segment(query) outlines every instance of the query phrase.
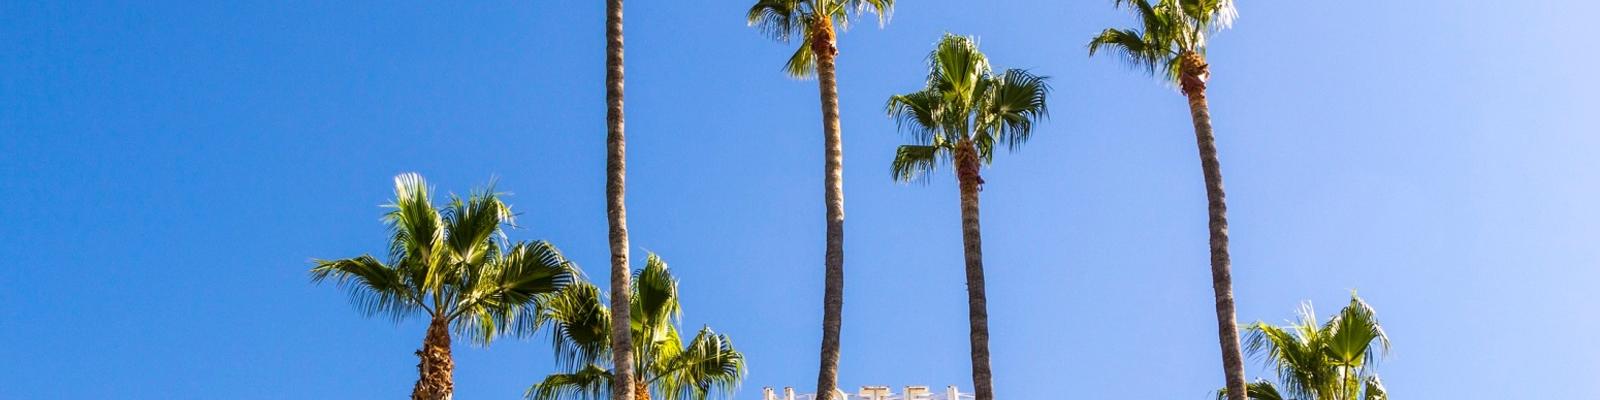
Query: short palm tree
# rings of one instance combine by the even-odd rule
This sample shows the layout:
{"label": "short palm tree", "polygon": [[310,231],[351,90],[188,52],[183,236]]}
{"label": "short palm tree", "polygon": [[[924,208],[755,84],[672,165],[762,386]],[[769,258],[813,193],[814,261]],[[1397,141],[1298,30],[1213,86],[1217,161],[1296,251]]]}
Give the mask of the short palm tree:
{"label": "short palm tree", "polygon": [[852,19],[868,12],[876,14],[880,27],[886,22],[893,7],[893,0],[758,0],[747,12],[747,22],[774,39],[786,43],[798,38],[801,44],[785,65],[786,72],[792,77],[805,78],[815,74],[818,78],[823,124],[825,151],[824,191],[826,208],[824,305],[822,337],[817,393],[821,393],[819,400],[830,400],[836,387],[840,346],[839,333],[842,325],[844,216],[842,176],[842,139],[835,63],[838,50],[836,43],[837,31],[848,28]]}
{"label": "short palm tree", "polygon": [[[1308,302],[1299,309],[1299,321],[1280,327],[1258,321],[1247,328],[1248,352],[1265,360],[1277,373],[1279,385],[1262,379],[1248,385],[1248,397],[1253,400],[1388,400],[1386,391],[1374,368],[1382,356],[1388,352],[1390,343],[1372,308],[1353,293],[1350,302],[1328,321],[1318,324],[1313,307]],[[1220,400],[1228,391],[1225,387],[1217,394]]]}
{"label": "short palm tree", "polygon": [[[665,262],[653,254],[647,258],[646,267],[635,274],[630,314],[637,374],[631,386],[636,400],[650,400],[653,396],[669,400],[703,400],[715,393],[731,396],[746,372],[743,354],[734,348],[729,337],[704,327],[687,343],[682,342],[678,326],[681,310],[678,300],[678,282],[670,273]],[[541,322],[552,324],[551,335],[559,364],[569,372],[553,374],[528,389],[525,397],[535,400],[559,400],[566,399],[599,400],[613,394],[608,384],[613,378],[613,367],[606,356],[611,350],[607,325],[612,314],[601,298],[600,291],[591,284],[580,282],[557,294],[544,297]]]}
{"label": "short palm tree", "polygon": [[383,316],[398,322],[411,317],[426,316],[430,322],[419,355],[419,378],[413,389],[412,400],[450,399],[453,392],[453,363],[451,355],[451,332],[466,335],[476,342],[486,344],[504,332],[531,333],[537,326],[538,308],[536,298],[563,289],[575,279],[575,269],[554,246],[544,241],[508,243],[501,228],[514,223],[512,211],[492,189],[476,192],[464,199],[452,195],[448,204],[441,209],[434,206],[430,188],[418,174],[404,174],[395,178],[395,199],[384,219],[392,231],[387,263],[369,255],[337,260],[317,260],[311,272],[313,282],[333,281],[350,292],[351,299],[360,311],[370,316]]}
{"label": "short palm tree", "polygon": [[996,145],[1002,145],[1015,150],[1029,139],[1035,123],[1047,115],[1045,99],[1050,91],[1045,78],[1016,68],[995,74],[972,38],[946,34],[929,56],[930,70],[925,89],[891,97],[887,109],[916,143],[899,147],[891,166],[892,177],[900,182],[924,179],[942,163],[952,163],[959,183],[960,203],[969,303],[970,337],[975,394],[978,400],[993,400],[992,378],[990,370],[986,297],[979,222],[979,192],[984,182],[980,175],[982,165],[991,163]]}
{"label": "short palm tree", "polygon": [[1138,29],[1107,29],[1090,41],[1088,53],[1092,56],[1102,49],[1110,49],[1118,53],[1131,64],[1153,74],[1159,74],[1176,83],[1187,97],[1201,162],[1208,201],[1211,266],[1220,347],[1227,386],[1235,395],[1230,400],[1244,400],[1245,380],[1235,311],[1228,240],[1227,208],[1220,166],[1206,98],[1206,84],[1210,74],[1205,57],[1208,35],[1231,26],[1236,13],[1232,0],[1115,0],[1115,6],[1130,8],[1141,23]]}
{"label": "short palm tree", "polygon": [[838,82],[833,63],[838,55],[837,30],[849,28],[852,19],[867,13],[878,14],[878,26],[883,26],[894,9],[894,0],[757,0],[746,14],[747,22],[778,42],[788,43],[800,37],[800,46],[783,66],[791,77],[804,78],[816,74],[822,105],[822,201],[827,209],[826,249],[822,255],[822,342],[821,363],[816,380],[816,390],[823,400],[834,397],[834,390],[838,385],[838,331],[843,323],[843,308],[845,304],[845,165],[845,149],[838,125]]}

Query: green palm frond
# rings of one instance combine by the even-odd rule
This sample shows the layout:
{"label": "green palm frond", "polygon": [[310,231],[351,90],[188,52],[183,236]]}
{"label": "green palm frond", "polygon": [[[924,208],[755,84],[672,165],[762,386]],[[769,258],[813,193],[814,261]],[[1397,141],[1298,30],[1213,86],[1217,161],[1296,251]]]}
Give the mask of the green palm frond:
{"label": "green palm frond", "polygon": [[811,50],[810,39],[806,39],[801,41],[794,53],[784,66],[785,73],[792,78],[804,80],[814,77],[816,68],[815,63],[816,62],[815,53]]}
{"label": "green palm frond", "polygon": [[1386,334],[1376,319],[1376,312],[1360,298],[1352,294],[1351,302],[1321,328],[1327,333],[1327,352],[1334,363],[1350,366],[1363,365],[1370,365],[1378,361],[1379,355],[1386,354],[1389,348],[1389,341]]}
{"label": "green palm frond", "polygon": [[650,338],[664,334],[663,330],[672,327],[681,317],[681,310],[678,300],[678,282],[668,271],[666,262],[652,252],[647,256],[646,267],[635,272],[630,317],[633,321],[636,337]]}
{"label": "green palm frond", "polygon": [[950,150],[946,147],[918,145],[902,145],[897,148],[896,154],[891,164],[891,174],[896,181],[905,182],[911,182],[915,181],[926,182],[927,178],[934,172],[942,160],[948,162]]}
{"label": "green palm frond", "polygon": [[453,262],[462,265],[481,263],[492,254],[495,239],[503,239],[502,226],[514,225],[514,217],[509,206],[502,202],[491,186],[484,191],[475,191],[465,200],[453,195],[449,204],[442,213],[446,229],[450,233],[446,239],[453,256]]}
{"label": "green palm frond", "polygon": [[928,57],[930,68],[928,79],[930,89],[937,89],[947,103],[949,111],[965,115],[978,95],[977,91],[981,81],[990,75],[991,69],[986,56],[979,49],[975,38],[946,33],[941,39]]}
{"label": "green palm frond", "polygon": [[1364,388],[1364,393],[1362,398],[1365,400],[1388,400],[1386,389],[1378,376],[1368,376],[1363,384]]}
{"label": "green palm frond", "polygon": [[551,326],[549,332],[557,364],[562,366],[575,367],[600,362],[609,354],[610,314],[597,287],[587,282],[577,282],[543,300],[542,321]]}
{"label": "green palm frond", "polygon": [[1089,44],[1089,53],[1091,57],[1105,49],[1111,50],[1130,66],[1147,70],[1153,76],[1160,68],[1164,68],[1171,60],[1168,50],[1157,43],[1147,43],[1142,33],[1129,29],[1118,30],[1108,28],[1092,39]]}
{"label": "green palm frond", "polygon": [[994,132],[995,140],[1006,145],[1011,150],[1016,150],[1030,138],[1035,122],[1048,116],[1048,110],[1046,102],[1050,89],[1045,76],[1035,75],[1026,70],[1016,69],[1008,69],[1001,74],[990,78],[980,105],[982,115],[986,115],[988,128],[979,132]]}
{"label": "green palm frond", "polygon": [[541,295],[555,292],[573,283],[577,278],[577,269],[550,242],[539,241],[530,243],[517,243],[502,256],[494,258],[486,268],[464,287],[468,289],[462,296],[456,308],[456,315],[475,315],[474,319],[463,325],[464,333],[485,345],[502,332],[513,332],[521,336],[528,336],[536,332],[544,321],[539,314],[546,304]]}
{"label": "green palm frond", "polygon": [[395,200],[388,207],[393,209],[383,217],[391,230],[390,264],[395,266],[407,280],[421,292],[434,293],[439,289],[434,278],[430,278],[443,258],[444,239],[446,235],[442,216],[431,202],[432,189],[421,176],[414,173],[407,173],[395,177]]}
{"label": "green palm frond", "polygon": [[797,36],[804,36],[813,14],[810,10],[811,2],[803,0],[758,0],[747,12],[747,24],[773,39],[782,42],[788,42]]}
{"label": "green palm frond", "polygon": [[528,388],[524,394],[524,399],[535,400],[570,400],[603,399],[609,397],[609,389],[612,378],[610,371],[598,365],[590,364],[574,372],[567,374],[551,374],[542,381]]}
{"label": "green palm frond", "polygon": [[729,396],[735,392],[746,371],[744,355],[733,347],[732,340],[725,335],[717,334],[708,327],[703,327],[683,350],[666,361],[667,372],[657,378],[663,394],[667,400],[705,400],[714,392]]}
{"label": "green palm frond", "polygon": [[396,322],[416,314],[429,311],[425,303],[416,300],[413,289],[406,284],[405,279],[397,270],[386,265],[369,255],[364,255],[356,258],[337,260],[314,260],[316,266],[311,270],[312,280],[316,284],[331,279],[340,287],[348,291],[352,302],[361,312],[369,316],[385,316]]}
{"label": "green palm frond", "polygon": [[[1271,382],[1264,380],[1257,380],[1246,385],[1247,398],[1251,400],[1285,400],[1282,396]],[[1227,388],[1218,389],[1216,399],[1219,400],[1225,400],[1227,397]]]}

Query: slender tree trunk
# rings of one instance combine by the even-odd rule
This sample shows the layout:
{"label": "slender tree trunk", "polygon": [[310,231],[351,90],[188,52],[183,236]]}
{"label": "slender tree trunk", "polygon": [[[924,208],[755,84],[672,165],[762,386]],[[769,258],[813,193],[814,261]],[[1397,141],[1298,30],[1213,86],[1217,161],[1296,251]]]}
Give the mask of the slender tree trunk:
{"label": "slender tree trunk", "polygon": [[453,394],[453,362],[451,352],[451,341],[448,321],[442,318],[436,317],[431,320],[421,349],[416,352],[420,360],[418,365],[419,377],[413,388],[412,400],[450,400]]}
{"label": "slender tree trunk", "polygon": [[979,215],[979,192],[983,183],[980,173],[981,162],[972,141],[962,141],[958,146],[955,159],[959,185],[963,243],[969,309],[971,365],[976,400],[994,400],[989,346],[989,335],[986,298],[986,286],[984,273]]}
{"label": "slender tree trunk", "polygon": [[1206,81],[1209,76],[1209,69],[1203,57],[1195,53],[1185,53],[1180,60],[1180,84],[1188,100],[1204,177],[1208,203],[1211,264],[1212,279],[1220,346],[1229,400],[1247,400],[1247,391],[1232,286],[1226,201],[1220,164],[1206,98]]}
{"label": "slender tree trunk", "polygon": [[634,368],[630,323],[630,293],[629,246],[627,234],[625,204],[624,72],[623,25],[623,0],[607,0],[607,75],[607,173],[606,189],[611,259],[611,346],[613,357],[613,369],[612,396],[614,400],[634,400]]}
{"label": "slender tree trunk", "polygon": [[813,28],[812,50],[815,56],[822,110],[825,141],[825,195],[826,217],[825,281],[823,326],[817,394],[819,400],[831,400],[837,387],[838,364],[840,353],[844,275],[843,266],[843,230],[844,218],[842,186],[842,141],[835,64],[837,51],[831,19],[819,18],[819,24]]}

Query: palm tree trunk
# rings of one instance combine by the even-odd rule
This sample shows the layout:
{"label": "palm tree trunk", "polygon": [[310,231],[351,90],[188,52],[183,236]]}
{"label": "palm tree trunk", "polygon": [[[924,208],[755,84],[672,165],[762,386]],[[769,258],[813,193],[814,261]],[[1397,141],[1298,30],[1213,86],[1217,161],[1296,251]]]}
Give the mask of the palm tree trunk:
{"label": "palm tree trunk", "polygon": [[1180,84],[1187,97],[1201,161],[1208,201],[1211,268],[1220,345],[1229,400],[1246,400],[1247,392],[1237,323],[1232,285],[1226,202],[1219,159],[1205,92],[1209,69],[1203,57],[1195,53],[1185,53],[1180,60]]}
{"label": "palm tree trunk", "polygon": [[647,385],[643,379],[636,379],[633,386],[634,390],[634,400],[652,400]]}
{"label": "palm tree trunk", "polygon": [[611,387],[613,400],[633,400],[634,367],[630,323],[630,289],[629,250],[624,199],[625,189],[624,89],[623,36],[623,0],[607,0],[607,60],[607,172],[606,190],[611,258],[611,346],[613,357],[613,379]]}
{"label": "palm tree trunk", "polygon": [[979,217],[979,193],[983,181],[979,173],[981,162],[972,141],[962,141],[958,146],[955,157],[959,186],[963,241],[969,308],[971,366],[976,400],[994,400],[989,349],[989,333],[986,300],[986,286],[984,274]]}
{"label": "palm tree trunk", "polygon": [[843,238],[842,145],[835,63],[837,52],[833,28],[830,18],[818,18],[817,26],[813,26],[812,50],[815,56],[822,110],[825,141],[825,196],[826,218],[825,281],[823,326],[817,394],[819,400],[831,400],[834,396],[834,390],[837,386],[838,365],[840,354],[840,333],[842,321],[843,287]]}
{"label": "palm tree trunk", "polygon": [[435,316],[430,323],[421,349],[416,353],[420,359],[418,364],[419,376],[412,393],[412,400],[450,400],[453,394],[453,362],[451,354],[451,341],[448,320]]}

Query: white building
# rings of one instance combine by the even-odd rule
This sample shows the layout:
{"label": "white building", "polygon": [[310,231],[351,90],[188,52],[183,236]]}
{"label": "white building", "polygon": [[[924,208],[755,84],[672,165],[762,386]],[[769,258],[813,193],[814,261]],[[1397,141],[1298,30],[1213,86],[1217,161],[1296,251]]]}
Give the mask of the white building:
{"label": "white building", "polygon": [[[833,398],[837,400],[966,400],[975,398],[973,394],[959,392],[956,386],[947,387],[942,393],[935,393],[926,386],[906,386],[902,392],[896,395],[889,386],[862,386],[858,392],[853,394],[836,389]],[[772,387],[765,387],[763,391],[762,400],[817,400],[817,395],[812,393],[796,394],[792,387],[785,387],[781,393],[776,392]]]}

